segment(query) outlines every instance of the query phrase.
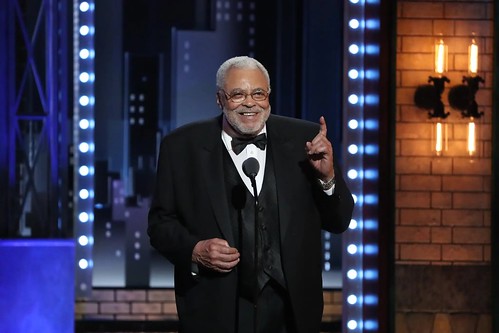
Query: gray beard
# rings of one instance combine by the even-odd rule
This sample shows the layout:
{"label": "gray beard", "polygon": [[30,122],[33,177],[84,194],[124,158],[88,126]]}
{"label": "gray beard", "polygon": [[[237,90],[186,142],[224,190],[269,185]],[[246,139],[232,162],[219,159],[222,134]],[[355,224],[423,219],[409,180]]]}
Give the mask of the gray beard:
{"label": "gray beard", "polygon": [[[230,111],[223,109],[224,117],[224,124],[223,124],[225,132],[232,136],[234,135],[241,136],[245,136],[252,137],[257,135],[261,129],[260,127],[256,132],[242,127],[235,123],[229,121],[230,118],[226,114],[229,112],[234,112],[238,113],[240,111],[247,111],[247,109],[237,109]],[[271,107],[269,105],[267,117],[262,124],[262,129],[265,123],[269,116],[271,111]],[[257,108],[258,112],[266,112],[267,110],[261,108]]]}

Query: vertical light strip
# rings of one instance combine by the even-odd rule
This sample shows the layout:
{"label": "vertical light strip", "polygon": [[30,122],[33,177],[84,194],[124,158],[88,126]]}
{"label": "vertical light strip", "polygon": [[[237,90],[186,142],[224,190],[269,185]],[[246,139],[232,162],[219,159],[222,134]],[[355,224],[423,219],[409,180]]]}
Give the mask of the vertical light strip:
{"label": "vertical light strip", "polygon": [[364,81],[365,77],[364,62],[365,47],[364,34],[365,25],[364,6],[364,0],[345,0],[344,55],[345,74],[344,79],[343,126],[344,130],[343,145],[344,166],[347,176],[347,182],[354,198],[355,207],[349,229],[342,235],[343,249],[343,298],[344,296],[342,323],[343,327],[342,332],[364,332],[363,311],[363,281],[364,277],[363,262],[363,231],[364,223],[362,214],[364,201],[363,184],[363,158],[365,151],[363,134],[364,128],[363,108],[365,100],[364,95]]}
{"label": "vertical light strip", "polygon": [[74,173],[74,191],[73,195],[74,205],[74,235],[76,243],[76,297],[82,297],[89,296],[92,289],[92,266],[93,225],[94,217],[93,209],[94,195],[94,57],[94,0],[73,0],[73,14],[74,66],[74,106],[73,141]]}

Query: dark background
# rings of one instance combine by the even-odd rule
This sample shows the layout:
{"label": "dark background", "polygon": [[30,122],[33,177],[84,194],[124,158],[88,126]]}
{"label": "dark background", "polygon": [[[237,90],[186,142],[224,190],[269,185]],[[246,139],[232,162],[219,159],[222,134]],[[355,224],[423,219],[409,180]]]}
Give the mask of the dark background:
{"label": "dark background", "polygon": [[[189,122],[216,115],[220,112],[215,103],[215,72],[225,59],[238,55],[250,55],[262,62],[270,72],[272,91],[270,97],[273,113],[317,122],[321,115],[325,115],[328,125],[328,134],[335,149],[335,154],[341,163],[341,122],[343,1],[271,0],[239,1],[179,0],[98,0],[95,9],[95,147],[95,203],[93,284],[97,287],[123,286],[130,287],[172,287],[171,266],[149,246],[146,231],[147,213],[155,175],[156,159],[160,139],[172,129]],[[336,287],[341,283],[340,237],[324,233],[325,261],[325,286]]]}

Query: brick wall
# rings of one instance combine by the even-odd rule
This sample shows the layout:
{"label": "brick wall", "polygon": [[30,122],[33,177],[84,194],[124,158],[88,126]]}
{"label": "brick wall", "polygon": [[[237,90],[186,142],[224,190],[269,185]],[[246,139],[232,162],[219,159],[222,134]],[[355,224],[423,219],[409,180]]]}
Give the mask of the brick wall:
{"label": "brick wall", "polygon": [[[397,11],[396,118],[396,277],[407,279],[402,281],[396,280],[397,314],[397,333],[416,331],[423,333],[491,332],[490,307],[481,307],[478,311],[470,306],[474,300],[477,289],[468,287],[484,281],[484,292],[479,292],[484,304],[490,305],[490,270],[486,269],[491,263],[491,144],[493,24],[493,0],[459,1],[419,1],[397,0]],[[449,138],[448,150],[437,158],[431,151],[431,129],[427,111],[417,108],[414,103],[414,96],[417,86],[427,83],[429,76],[436,76],[433,71],[434,57],[433,51],[435,40],[441,36],[449,49],[447,76],[450,80],[442,96],[446,111],[451,113],[447,119]],[[480,157],[470,160],[466,151],[466,122],[460,111],[451,109],[448,102],[448,92],[451,87],[462,83],[462,77],[467,74],[468,45],[471,41],[473,32],[479,45],[479,75],[486,80],[475,96],[480,110],[485,114],[480,120]],[[458,308],[443,307],[438,297],[452,298],[451,293],[439,293],[438,289],[448,290],[446,286],[459,286],[460,280],[469,283],[460,296],[462,300]],[[415,290],[435,296],[433,306],[431,298],[423,301],[414,294]],[[436,278],[434,286],[419,282],[430,277]],[[471,272],[481,272],[462,277],[469,267],[476,268]],[[443,272],[441,266],[448,266]],[[455,316],[456,312],[465,316]]]}
{"label": "brick wall", "polygon": [[173,320],[178,319],[176,311],[174,290],[166,289],[132,290],[128,289],[93,289],[91,298],[86,300],[79,300],[76,302],[75,315],[76,320],[86,319],[97,320]]}
{"label": "brick wall", "polygon": [[[94,289],[90,299],[82,300],[84,299],[77,300],[75,308],[75,320],[126,320],[139,321],[174,320],[178,319],[176,310],[174,290],[170,289],[153,289],[141,290],[119,289]],[[340,320],[342,311],[342,291],[334,290],[324,291],[324,308],[323,321],[327,322]]]}

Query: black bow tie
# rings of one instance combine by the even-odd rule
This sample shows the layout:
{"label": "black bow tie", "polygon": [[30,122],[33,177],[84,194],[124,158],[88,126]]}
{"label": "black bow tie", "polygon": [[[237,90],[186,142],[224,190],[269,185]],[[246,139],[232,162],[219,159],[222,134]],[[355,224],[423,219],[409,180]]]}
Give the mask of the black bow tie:
{"label": "black bow tie", "polygon": [[267,139],[265,133],[263,133],[255,137],[247,139],[248,138],[232,138],[231,144],[232,148],[236,155],[240,154],[248,144],[253,144],[255,145],[262,150],[264,150],[267,142]]}

